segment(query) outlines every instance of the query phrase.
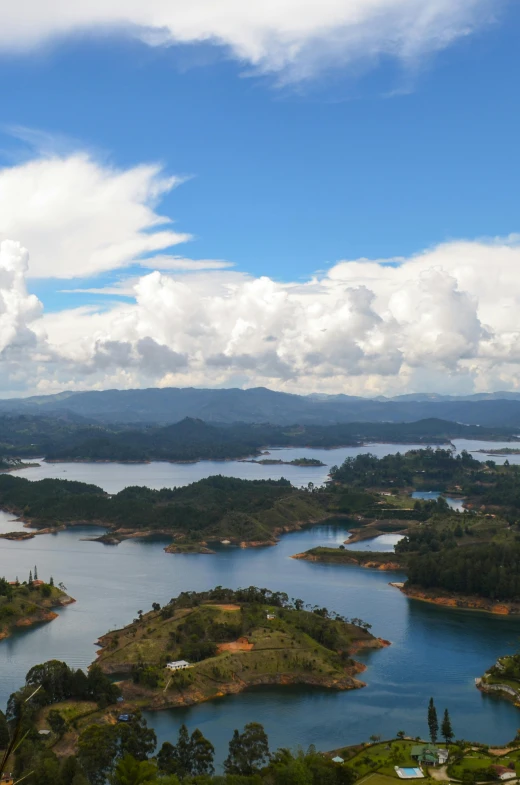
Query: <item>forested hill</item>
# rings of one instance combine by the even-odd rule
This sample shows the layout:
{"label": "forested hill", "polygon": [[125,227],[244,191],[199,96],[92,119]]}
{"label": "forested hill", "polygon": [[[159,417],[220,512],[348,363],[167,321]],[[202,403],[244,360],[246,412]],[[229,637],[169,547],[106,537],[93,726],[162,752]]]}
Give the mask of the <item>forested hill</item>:
{"label": "forested hill", "polygon": [[0,457],[44,457],[49,460],[75,460],[140,461],[155,460],[184,461],[234,459],[257,455],[266,446],[324,447],[355,446],[368,442],[427,443],[447,443],[450,439],[465,438],[509,440],[513,435],[512,429],[486,428],[433,419],[410,423],[347,423],[331,425],[298,425],[283,426],[266,423],[253,424],[243,423],[216,426],[198,419],[188,418],[167,426],[104,425],[85,422],[80,418],[67,416],[49,417],[30,415],[0,416]]}
{"label": "forested hill", "polygon": [[495,427],[520,427],[520,401],[518,393],[500,393],[462,397],[425,395],[400,396],[394,399],[371,399],[345,395],[298,395],[279,392],[260,387],[249,389],[217,389],[173,388],[76,392],[66,392],[54,395],[0,401],[0,412],[36,414],[51,416],[64,413],[106,423],[144,423],[167,424],[191,417],[214,423],[246,422],[250,423],[267,422],[283,425],[294,423],[332,425],[349,422],[411,422],[431,418]]}
{"label": "forested hill", "polygon": [[22,516],[36,525],[48,527],[84,522],[91,522],[105,525],[115,531],[124,530],[124,535],[159,531],[171,534],[181,545],[198,544],[206,540],[226,538],[235,542],[272,542],[280,529],[299,528],[299,524],[326,517],[325,508],[320,494],[297,490],[286,480],[243,480],[218,476],[210,477],[180,488],[153,490],[143,487],[129,487],[111,497],[97,486],[73,481],[47,479],[33,482],[13,475],[0,475],[0,507]]}

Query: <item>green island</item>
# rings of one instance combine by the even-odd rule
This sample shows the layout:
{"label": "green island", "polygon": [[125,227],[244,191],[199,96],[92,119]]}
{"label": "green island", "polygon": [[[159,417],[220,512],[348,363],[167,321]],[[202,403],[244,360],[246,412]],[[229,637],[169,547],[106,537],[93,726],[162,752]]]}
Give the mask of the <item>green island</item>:
{"label": "green island", "polygon": [[[450,450],[428,449],[377,458],[368,454],[347,459],[342,466],[331,469],[329,510],[334,507],[334,497],[339,499],[337,507],[341,511],[341,499],[358,491],[358,508],[353,520],[351,543],[360,543],[359,549],[318,547],[293,557],[310,561],[360,566],[407,573],[407,581],[394,584],[410,597],[448,606],[503,613],[520,613],[520,467],[512,465],[497,466],[494,461],[479,462],[466,451],[455,457]],[[435,490],[455,494],[465,499],[465,512],[454,512],[442,497],[435,501],[412,500],[409,494],[415,490]],[[362,540],[389,532],[403,534],[392,554],[363,550]]]}
{"label": "green island", "polygon": [[151,461],[194,462],[204,460],[233,460],[262,455],[266,447],[327,448],[362,445],[368,442],[447,444],[453,439],[460,438],[517,442],[514,428],[465,425],[436,418],[430,418],[408,423],[376,422],[353,422],[328,425],[299,424],[289,425],[276,425],[269,423],[242,423],[214,425],[189,416],[170,425],[151,425],[90,422],[84,418],[64,413],[57,415],[13,414],[0,416],[0,459],[36,457],[52,461],[147,462]]}
{"label": "green island", "polygon": [[78,524],[95,524],[110,528],[110,541],[115,542],[127,537],[161,533],[172,537],[171,551],[207,552],[207,541],[220,541],[225,538],[231,543],[244,546],[265,544],[274,545],[278,533],[297,529],[304,525],[324,519],[330,515],[320,494],[296,489],[286,480],[244,480],[219,476],[210,477],[180,488],[154,490],[144,487],[129,487],[114,495],[109,495],[97,486],[75,481],[47,479],[34,482],[10,475],[0,475],[0,508],[19,516],[33,527],[42,529],[46,532]]}
{"label": "green island", "polygon": [[[188,705],[242,691],[253,686],[304,684],[338,690],[348,690],[365,686],[356,677],[365,668],[351,658],[351,654],[364,647],[381,648],[386,644],[370,634],[368,624],[359,619],[348,620],[323,608],[305,609],[302,599],[290,603],[286,594],[253,587],[241,590],[218,588],[203,593],[185,592],[161,608],[157,603],[149,613],[141,614],[127,627],[103,635],[98,642],[101,648],[96,662],[103,672],[124,679],[119,684],[126,702],[137,708],[157,709]],[[190,667],[171,671],[167,663],[186,662]]]}
{"label": "green island", "polygon": [[297,466],[320,467],[327,465],[318,459],[308,458],[303,457],[291,460],[292,461],[284,461],[280,459],[272,459],[266,458],[259,460],[252,460],[248,462],[264,465],[290,465]]}
{"label": "green island", "polygon": [[494,665],[487,670],[483,676],[475,679],[476,686],[483,692],[494,694],[495,696],[505,698],[513,702],[520,707],[520,654],[517,653],[500,657]]}
{"label": "green island", "polygon": [[[0,782],[13,785],[23,780],[32,785],[145,785],[344,785],[396,785],[406,778],[429,785],[450,781],[467,785],[515,780],[520,774],[520,735],[498,749],[482,743],[457,740],[448,708],[439,716],[432,697],[427,706],[429,740],[397,730],[395,738],[385,739],[374,733],[365,742],[321,752],[312,745],[306,749],[271,749],[266,731],[260,723],[252,721],[232,733],[221,773],[215,774],[215,747],[198,728],[189,730],[183,723],[176,737],[158,747],[156,733],[148,725],[140,709],[124,697],[125,684],[113,683],[97,662],[85,673],[57,660],[52,660],[29,669],[24,685],[9,698],[5,714],[0,710]],[[145,673],[135,669],[136,675]]]}
{"label": "green island", "polygon": [[478,450],[479,453],[483,453],[489,455],[516,455],[520,454],[520,448],[501,448],[499,449],[489,449],[483,450],[485,449]]}
{"label": "green island", "polygon": [[5,578],[0,578],[0,640],[8,637],[17,629],[26,627],[45,622],[51,621],[58,617],[53,608],[64,606],[76,601],[65,592],[65,587],[55,586],[52,577],[48,583],[33,577],[31,573],[28,581],[21,583],[17,580],[8,582]]}

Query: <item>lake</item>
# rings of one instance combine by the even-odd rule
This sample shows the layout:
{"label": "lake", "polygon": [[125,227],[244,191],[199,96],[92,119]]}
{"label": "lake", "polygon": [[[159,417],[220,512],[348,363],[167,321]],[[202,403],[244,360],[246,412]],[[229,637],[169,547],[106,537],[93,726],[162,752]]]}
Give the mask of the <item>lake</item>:
{"label": "lake", "polygon": [[[280,465],[263,465],[246,461],[201,461],[197,463],[179,464],[164,462],[154,462],[137,464],[115,463],[85,463],[75,462],[47,463],[43,460],[39,466],[17,471],[15,475],[32,480],[50,478],[74,480],[92,483],[101,487],[107,492],[113,494],[128,486],[140,485],[155,489],[183,486],[206,477],[218,474],[245,479],[285,478],[298,488],[311,482],[321,486],[327,479],[331,466],[341,464],[346,458],[369,452],[379,457],[409,450],[424,448],[429,445],[397,444],[381,444],[377,443],[356,447],[345,447],[329,449],[297,448],[269,448],[270,457],[288,462],[301,457],[315,458],[325,463],[323,467]],[[489,447],[489,442],[455,440],[453,444],[456,452],[466,449],[473,450]],[[475,458],[484,461],[489,457],[481,453],[473,453]],[[499,448],[508,444],[494,441],[491,446]],[[510,462],[520,463],[520,456],[511,456]]]}
{"label": "lake", "polygon": [[[63,581],[78,603],[60,610],[58,620],[20,633],[0,643],[0,705],[5,703],[11,691],[20,686],[30,666],[52,658],[62,659],[74,667],[86,667],[95,657],[98,635],[132,621],[139,609],[147,610],[155,600],[163,604],[181,591],[207,589],[219,584],[234,587],[256,585],[272,588],[371,623],[375,634],[393,642],[389,648],[356,656],[367,664],[365,689],[344,693],[294,688],[257,690],[192,707],[147,715],[161,741],[174,738],[182,721],[192,730],[198,726],[216,746],[219,760],[223,760],[233,729],[253,720],[264,723],[273,747],[315,744],[324,750],[369,739],[369,735],[395,736],[397,730],[426,735],[426,704],[432,695],[441,713],[448,706],[457,737],[503,744],[513,737],[520,722],[520,712],[511,704],[477,692],[473,679],[483,673],[499,655],[513,651],[520,632],[520,621],[481,613],[457,611],[410,600],[388,584],[403,579],[403,574],[293,560],[289,556],[319,545],[339,546],[349,535],[345,526],[334,522],[285,535],[276,547],[244,550],[226,547],[214,555],[167,555],[159,541],[128,540],[115,547],[81,540],[98,532],[93,527],[77,528],[54,535],[42,535],[25,542],[0,541],[0,575],[25,579],[36,564],[40,577]],[[295,468],[294,484],[318,483],[328,470],[285,466],[265,467],[233,462],[183,465],[44,464],[42,469],[19,472],[22,476],[51,469],[56,477],[64,466],[71,478],[94,482],[112,491],[134,482],[157,487],[188,482],[223,469],[238,476],[290,476],[286,470]],[[294,450],[292,456],[327,457],[327,464],[340,463],[347,450]],[[393,452],[407,447],[392,445],[369,446],[370,451]],[[0,514],[0,528],[13,531],[12,515]]]}

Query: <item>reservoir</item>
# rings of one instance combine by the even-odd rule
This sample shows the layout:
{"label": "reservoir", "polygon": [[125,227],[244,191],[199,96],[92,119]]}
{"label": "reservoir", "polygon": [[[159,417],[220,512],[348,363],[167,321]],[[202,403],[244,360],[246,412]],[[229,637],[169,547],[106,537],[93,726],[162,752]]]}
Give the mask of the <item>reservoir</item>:
{"label": "reservoir", "polygon": [[[391,647],[355,656],[367,664],[364,689],[343,693],[297,688],[264,689],[231,696],[193,707],[147,715],[160,740],[174,740],[180,724],[185,721],[191,732],[197,725],[216,747],[218,760],[224,759],[233,730],[253,720],[265,724],[272,747],[314,744],[324,750],[367,740],[371,733],[393,738],[399,730],[415,735],[427,735],[426,707],[432,695],[440,711],[449,708],[456,736],[501,745],[512,739],[520,722],[520,711],[511,704],[479,693],[473,683],[500,655],[516,650],[520,621],[489,614],[448,609],[408,599],[388,582],[403,580],[403,574],[293,560],[291,555],[319,545],[338,546],[348,538],[348,530],[338,521],[284,535],[276,547],[243,550],[223,547],[216,555],[166,555],[162,541],[128,540],[115,547],[81,540],[98,532],[93,527],[77,528],[53,535],[42,535],[25,542],[0,540],[0,575],[24,580],[36,564],[40,578],[62,581],[78,603],[59,610],[59,619],[19,633],[0,643],[0,705],[4,707],[9,694],[21,685],[30,666],[53,658],[65,660],[70,666],[84,668],[94,660],[98,635],[132,621],[138,610],[148,610],[154,601],[164,603],[184,590],[203,590],[219,585],[234,587],[253,585],[275,589],[370,623],[374,634],[392,642]],[[214,473],[263,478],[286,476],[296,484],[322,483],[331,464],[341,462],[354,448],[335,450],[271,450],[284,461],[304,455],[323,459],[327,467],[260,466],[237,462],[210,462],[182,465],[157,463],[142,465],[100,464],[51,464],[17,473],[35,479],[49,475],[94,482],[112,492],[132,483],[152,486],[181,485]],[[356,452],[405,451],[410,446],[370,445]],[[0,527],[4,532],[17,528],[11,515],[0,513]],[[387,549],[391,543],[371,542],[372,549]]]}

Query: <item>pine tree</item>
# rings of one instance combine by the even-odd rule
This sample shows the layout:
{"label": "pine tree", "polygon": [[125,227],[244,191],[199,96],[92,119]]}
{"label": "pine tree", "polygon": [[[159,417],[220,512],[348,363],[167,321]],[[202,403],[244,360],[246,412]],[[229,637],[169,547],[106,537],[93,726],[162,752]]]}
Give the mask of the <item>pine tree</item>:
{"label": "pine tree", "polygon": [[29,585],[31,585],[33,581],[33,578],[32,571],[30,571],[29,576]]}
{"label": "pine tree", "polygon": [[38,578],[37,566],[35,564],[34,571],[34,580],[37,580]]}
{"label": "pine tree", "polygon": [[445,741],[447,747],[453,739],[454,735],[449,714],[448,709],[445,709],[441,729],[441,734]]}
{"label": "pine tree", "polygon": [[214,773],[213,759],[215,750],[213,746],[209,740],[205,738],[201,731],[197,728],[192,734],[190,739],[191,749],[191,773],[194,775],[205,775]]}
{"label": "pine tree", "polygon": [[52,586],[54,586],[54,581],[52,576],[51,576],[49,581],[49,585]]}
{"label": "pine tree", "polygon": [[175,755],[177,766],[176,772],[181,779],[190,774],[192,765],[191,754],[191,744],[186,725],[182,724],[179,730],[177,745],[175,747]]}
{"label": "pine tree", "polygon": [[430,700],[428,708],[428,724],[430,733],[430,737],[433,744],[435,744],[437,740],[438,733],[439,727],[436,708],[435,708],[433,697]]}

